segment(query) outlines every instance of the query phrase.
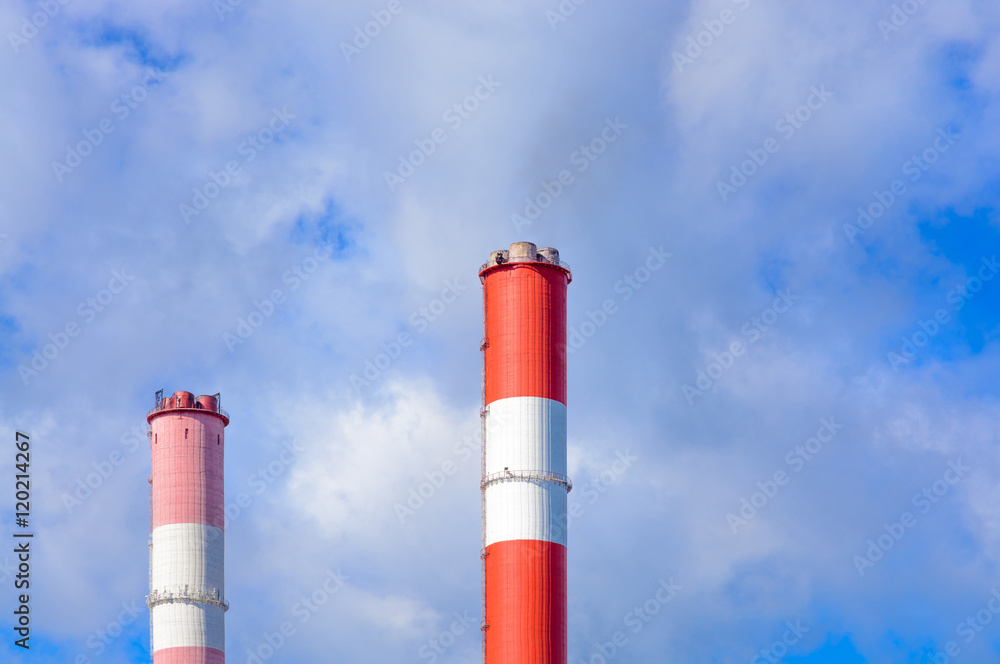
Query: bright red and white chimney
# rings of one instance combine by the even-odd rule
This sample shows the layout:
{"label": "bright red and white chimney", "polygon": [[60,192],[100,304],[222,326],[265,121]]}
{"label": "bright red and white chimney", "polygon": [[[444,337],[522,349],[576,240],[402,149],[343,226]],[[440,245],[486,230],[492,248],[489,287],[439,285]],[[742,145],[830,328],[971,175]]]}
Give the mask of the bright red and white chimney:
{"label": "bright red and white chimney", "polygon": [[493,252],[479,273],[484,293],[485,338],[482,347],[484,355],[483,463],[484,659],[486,664],[567,664],[567,495],[572,486],[567,476],[566,415],[566,297],[571,274],[556,250],[520,241],[507,250]]}
{"label": "bright red and white chimney", "polygon": [[176,392],[172,397],[162,398],[162,391],[157,393],[156,406],[148,415],[152,456],[152,477],[150,560],[150,593],[147,598],[151,623],[151,647],[154,664],[225,664],[225,636],[224,617],[228,605],[224,597],[224,430],[230,419],[220,406],[219,395],[194,397],[190,392]]}

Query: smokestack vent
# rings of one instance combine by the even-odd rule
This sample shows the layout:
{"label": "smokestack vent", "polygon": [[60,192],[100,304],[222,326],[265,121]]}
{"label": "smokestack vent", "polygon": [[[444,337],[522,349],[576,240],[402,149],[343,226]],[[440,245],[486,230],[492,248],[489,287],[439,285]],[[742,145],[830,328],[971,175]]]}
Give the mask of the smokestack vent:
{"label": "smokestack vent", "polygon": [[534,243],[526,242],[517,242],[510,245],[509,254],[510,262],[529,262],[537,260],[537,248]]}
{"label": "smokestack vent", "polygon": [[538,249],[539,260],[559,265],[559,252],[556,248],[545,247]]}

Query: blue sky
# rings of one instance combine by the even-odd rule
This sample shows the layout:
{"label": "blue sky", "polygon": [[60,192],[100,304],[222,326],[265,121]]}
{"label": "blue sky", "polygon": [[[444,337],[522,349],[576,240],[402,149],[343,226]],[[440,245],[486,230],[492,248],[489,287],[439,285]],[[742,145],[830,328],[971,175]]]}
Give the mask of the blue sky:
{"label": "blue sky", "polygon": [[[620,630],[628,637],[611,662],[923,664],[950,650],[949,662],[1000,662],[1000,629],[990,596],[1000,585],[1000,464],[996,449],[999,358],[1000,6],[981,0],[943,2],[707,0],[627,3],[508,1],[349,4],[252,0],[75,0],[65,6],[16,0],[0,5],[0,437],[33,436],[33,650],[28,658],[12,646],[13,587],[0,553],[0,661],[113,664],[148,661],[148,451],[141,436],[156,389],[219,393],[233,420],[227,431],[227,645],[229,662],[246,662],[331,572],[345,576],[342,588],[300,624],[269,661],[421,662],[458,615],[480,619],[478,451],[482,322],[477,270],[491,252],[523,239],[556,248],[573,269],[568,324],[582,334],[569,363],[569,458],[579,515],[569,524],[570,662],[588,662]],[[434,662],[468,664],[480,659],[479,631],[465,630]],[[456,469],[423,503],[407,501],[446,464]],[[73,492],[114,457],[111,472],[77,505]],[[14,530],[11,492],[4,488],[0,530]],[[665,582],[680,587],[666,605],[651,600]],[[642,269],[657,251],[671,256],[647,278]],[[621,454],[638,459],[622,473],[609,472]],[[4,453],[0,476],[13,476],[13,454]],[[286,445],[297,451],[293,463],[276,462]],[[656,609],[636,624],[635,609]]]}

